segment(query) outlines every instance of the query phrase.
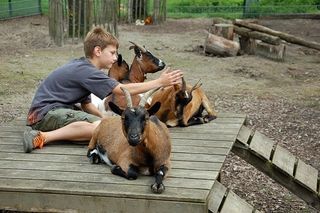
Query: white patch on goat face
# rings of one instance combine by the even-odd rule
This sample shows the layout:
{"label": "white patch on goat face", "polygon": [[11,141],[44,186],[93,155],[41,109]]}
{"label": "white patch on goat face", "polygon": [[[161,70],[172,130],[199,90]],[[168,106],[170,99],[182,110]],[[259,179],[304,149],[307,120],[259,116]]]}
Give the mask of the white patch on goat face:
{"label": "white patch on goat face", "polygon": [[188,98],[189,98],[189,95],[187,91],[185,91],[185,97]]}
{"label": "white patch on goat face", "polygon": [[130,111],[134,113],[136,110],[134,108],[130,108]]}

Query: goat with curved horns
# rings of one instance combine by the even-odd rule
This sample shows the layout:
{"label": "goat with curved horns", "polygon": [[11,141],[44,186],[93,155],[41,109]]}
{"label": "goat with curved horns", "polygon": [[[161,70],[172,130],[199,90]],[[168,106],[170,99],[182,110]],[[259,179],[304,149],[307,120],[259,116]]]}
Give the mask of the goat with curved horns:
{"label": "goat with curved horns", "polygon": [[[155,181],[151,186],[152,192],[157,193],[161,193],[166,189],[162,181],[166,176],[171,164],[170,160],[171,154],[171,140],[167,126],[158,119],[154,114],[160,107],[160,103],[154,104],[148,111],[144,107],[146,101],[156,90],[151,90],[142,97],[138,106],[133,107],[131,97],[128,91],[122,88],[124,92],[127,102],[127,107],[123,110],[113,103],[109,103],[112,110],[121,116],[115,116],[103,119],[94,132],[89,144],[87,155],[92,163],[104,162],[111,166],[111,173],[121,176],[131,180],[137,178],[138,174],[155,175]],[[122,128],[122,134],[118,132]]]}
{"label": "goat with curved horns", "polygon": [[[216,112],[214,112],[208,99],[204,92],[201,88],[200,89],[201,85],[198,81],[193,87],[187,85],[183,77],[182,80],[182,85],[176,85],[164,88],[156,92],[152,98],[150,105],[151,106],[158,102],[162,103],[161,104],[161,108],[156,114],[160,120],[170,127],[181,126],[187,126],[199,124],[207,123],[216,118]],[[206,115],[202,115],[204,109],[207,113]]]}

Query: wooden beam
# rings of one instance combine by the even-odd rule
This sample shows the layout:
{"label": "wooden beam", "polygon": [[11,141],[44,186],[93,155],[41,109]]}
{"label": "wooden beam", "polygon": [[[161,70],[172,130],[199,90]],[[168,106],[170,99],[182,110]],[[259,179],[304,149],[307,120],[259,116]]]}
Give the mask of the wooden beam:
{"label": "wooden beam", "polygon": [[[308,204],[319,210],[320,210],[320,195],[313,189],[316,189],[315,185],[320,184],[315,182],[315,180],[310,180],[311,184],[302,179],[306,179],[308,174],[304,173],[299,175],[295,177],[295,172],[291,173],[297,169],[295,163],[294,168],[287,169],[280,165],[287,161],[292,163],[293,159],[292,154],[291,155],[287,153],[287,157],[274,157],[283,153],[284,149],[278,147],[278,153],[276,153],[275,148],[272,144],[273,144],[272,140],[264,136],[260,133],[256,131],[252,137],[243,137],[243,135],[248,135],[249,130],[246,128],[241,128],[236,141],[231,151],[255,167],[260,171],[264,173],[285,187],[303,200]],[[313,178],[317,179],[317,173],[311,168]],[[310,171],[310,168],[299,169],[299,170]],[[247,138],[247,141],[242,139]],[[267,149],[264,152],[263,149]],[[276,161],[276,164],[272,163]],[[311,187],[307,186],[310,185]]]}
{"label": "wooden beam", "polygon": [[281,41],[281,40],[279,37],[270,35],[265,33],[260,32],[249,29],[244,27],[234,26],[234,32],[241,36],[247,37],[260,40],[270,44],[277,45],[279,45]]}
{"label": "wooden beam", "polygon": [[282,32],[270,29],[261,25],[246,22],[242,20],[236,20],[235,19],[234,24],[239,26],[244,27],[261,32],[269,34],[275,36],[277,36],[282,39],[286,41],[291,43],[300,45],[308,47],[313,49],[320,50],[320,43],[315,42],[306,40],[296,36]]}

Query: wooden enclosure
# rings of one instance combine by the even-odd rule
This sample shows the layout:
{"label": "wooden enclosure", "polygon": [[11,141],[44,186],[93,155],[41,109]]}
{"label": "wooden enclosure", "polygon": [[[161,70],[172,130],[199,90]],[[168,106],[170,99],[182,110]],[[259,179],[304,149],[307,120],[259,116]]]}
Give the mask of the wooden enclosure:
{"label": "wooden enclosure", "polygon": [[92,26],[101,26],[116,36],[118,36],[118,28],[117,26],[120,21],[130,23],[134,23],[138,20],[144,21],[148,19],[148,24],[159,24],[166,20],[166,0],[86,0],[49,0],[49,33],[55,44],[62,46],[69,39],[71,39],[73,43],[83,39]]}
{"label": "wooden enclosure", "polygon": [[118,36],[117,21],[118,15],[117,17],[118,5],[117,0],[49,0],[49,31],[50,37],[54,40],[55,44],[61,46],[66,43],[67,39],[72,39],[72,43],[82,40],[89,30],[94,26],[100,26],[104,28],[116,36]]}

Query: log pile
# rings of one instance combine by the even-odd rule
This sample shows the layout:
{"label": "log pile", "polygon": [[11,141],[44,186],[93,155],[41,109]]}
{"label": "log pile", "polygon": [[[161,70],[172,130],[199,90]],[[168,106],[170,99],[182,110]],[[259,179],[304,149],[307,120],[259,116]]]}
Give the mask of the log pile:
{"label": "log pile", "polygon": [[221,19],[214,19],[212,25],[207,33],[207,36],[205,40],[204,49],[205,53],[220,56],[234,56],[244,54],[260,55],[261,56],[276,60],[284,60],[286,49],[286,43],[291,43],[304,46],[310,48],[315,49],[320,51],[320,43],[306,40],[283,32],[273,30],[264,26],[260,25],[253,21],[246,21],[237,19],[232,22]]}

